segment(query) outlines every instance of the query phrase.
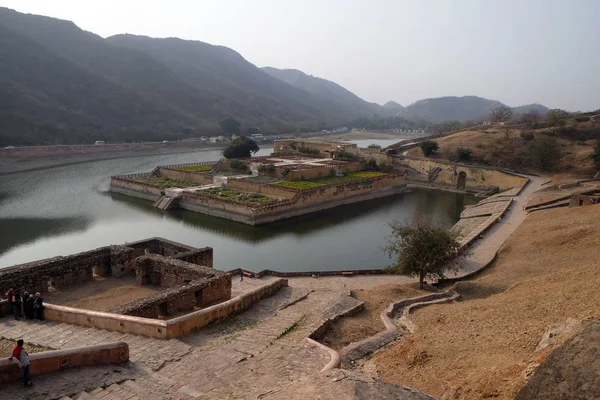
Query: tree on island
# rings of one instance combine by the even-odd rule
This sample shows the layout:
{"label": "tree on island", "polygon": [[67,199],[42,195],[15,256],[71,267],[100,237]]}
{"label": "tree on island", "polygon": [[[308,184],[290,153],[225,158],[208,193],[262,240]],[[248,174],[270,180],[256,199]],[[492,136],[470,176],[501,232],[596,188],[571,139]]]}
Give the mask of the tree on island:
{"label": "tree on island", "polygon": [[442,279],[445,272],[456,271],[460,268],[456,262],[461,258],[460,249],[456,232],[437,226],[423,216],[418,216],[411,224],[395,222],[391,223],[392,233],[384,249],[391,258],[395,258],[395,264],[388,268],[388,272],[419,278],[419,288],[423,289],[424,279],[437,278]]}
{"label": "tree on island", "polygon": [[233,140],[229,146],[223,151],[223,156],[228,159],[241,158],[246,158],[251,157],[251,153],[255,153],[259,151],[259,147],[255,141],[245,136],[241,136]]}
{"label": "tree on island", "polygon": [[237,120],[233,118],[229,117],[219,122],[221,128],[224,133],[235,134],[239,134],[241,130],[241,123]]}
{"label": "tree on island", "polygon": [[439,146],[437,142],[435,141],[430,140],[426,140],[421,142],[420,142],[419,146],[423,152],[424,156],[428,157],[432,155],[438,151],[439,150]]}
{"label": "tree on island", "polygon": [[491,110],[489,117],[490,121],[495,122],[505,122],[511,119],[513,115],[512,109],[508,107],[504,106],[500,106]]}

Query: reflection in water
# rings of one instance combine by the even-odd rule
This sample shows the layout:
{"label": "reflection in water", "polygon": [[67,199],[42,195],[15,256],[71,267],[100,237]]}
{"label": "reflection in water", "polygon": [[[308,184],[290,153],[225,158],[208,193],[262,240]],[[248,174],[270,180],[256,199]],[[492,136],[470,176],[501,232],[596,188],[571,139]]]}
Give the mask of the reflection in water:
{"label": "reflection in water", "polygon": [[84,231],[90,222],[85,218],[72,217],[74,218],[59,218],[37,219],[20,218],[8,219],[0,219],[0,232],[3,232],[0,236],[0,255],[8,251],[14,247],[32,242],[47,237],[55,236],[78,231]]}
{"label": "reflection in water", "polygon": [[197,247],[210,246],[215,250],[215,268],[226,270],[241,267],[253,270],[271,269],[280,270],[312,270],[378,268],[389,264],[389,259],[380,249],[390,232],[389,221],[411,219],[415,213],[422,213],[445,220],[448,227],[455,222],[466,204],[474,204],[474,198],[460,194],[421,190],[336,208],[263,226],[255,227],[183,210],[162,211],[152,207],[152,202],[108,193],[109,177],[113,175],[149,171],[156,165],[214,160],[220,156],[218,151],[164,155],[100,161],[10,175],[0,176],[0,267],[87,250],[110,244],[118,244],[154,236],[160,236]]}

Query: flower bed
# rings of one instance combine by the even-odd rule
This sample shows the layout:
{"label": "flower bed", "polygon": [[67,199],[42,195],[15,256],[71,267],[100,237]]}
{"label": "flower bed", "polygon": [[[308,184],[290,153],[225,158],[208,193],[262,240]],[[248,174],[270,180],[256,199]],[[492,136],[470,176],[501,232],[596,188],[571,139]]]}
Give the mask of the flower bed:
{"label": "flower bed", "polygon": [[179,188],[184,188],[188,187],[199,186],[199,184],[192,182],[184,180],[176,179],[172,179],[164,177],[150,175],[146,175],[133,178],[132,180],[138,182],[146,184],[163,189],[176,187]]}
{"label": "flower bed", "polygon": [[212,170],[216,164],[212,164],[208,165],[187,166],[185,166],[176,168],[177,170],[187,172],[207,172]]}
{"label": "flower bed", "polygon": [[231,201],[237,203],[252,206],[262,206],[271,204],[276,202],[279,200],[256,193],[248,193],[228,188],[208,188],[210,189],[200,190],[194,192],[199,195],[218,199]]}

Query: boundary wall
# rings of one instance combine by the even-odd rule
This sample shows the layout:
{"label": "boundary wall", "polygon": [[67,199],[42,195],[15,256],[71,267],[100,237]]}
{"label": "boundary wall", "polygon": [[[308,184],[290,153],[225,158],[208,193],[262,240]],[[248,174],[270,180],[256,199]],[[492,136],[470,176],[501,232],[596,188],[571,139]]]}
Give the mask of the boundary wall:
{"label": "boundary wall", "polygon": [[[129,361],[129,347],[127,343],[123,342],[116,342],[84,347],[34,353],[30,355],[30,374],[34,376],[56,372],[68,368],[77,368],[87,366],[91,366],[111,364],[122,364]],[[22,373],[17,362],[4,359],[0,360],[0,383],[5,383],[21,379]]]}
{"label": "boundary wall", "polygon": [[167,320],[162,320],[86,310],[50,304],[45,304],[45,319],[58,322],[144,336],[165,340],[182,336],[196,331],[205,326],[244,311],[260,300],[273,295],[283,287],[287,286],[287,279],[274,279],[274,280],[241,295],[219,304],[175,318]]}

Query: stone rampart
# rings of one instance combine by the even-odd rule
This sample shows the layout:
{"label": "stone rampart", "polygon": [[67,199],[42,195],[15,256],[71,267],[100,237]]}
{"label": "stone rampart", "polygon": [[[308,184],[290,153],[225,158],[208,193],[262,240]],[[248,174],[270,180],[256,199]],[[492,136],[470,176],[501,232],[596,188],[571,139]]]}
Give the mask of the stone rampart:
{"label": "stone rampart", "polygon": [[[92,366],[112,364],[121,364],[129,361],[129,347],[127,343],[120,342],[83,347],[35,353],[30,355],[30,372],[32,376],[36,376],[55,372],[69,368],[78,368],[88,366]],[[0,383],[5,383],[21,379],[22,373],[16,361],[11,361],[4,359],[0,361]]]}
{"label": "stone rampart", "polygon": [[[113,192],[153,201],[157,200],[161,195],[161,188],[152,185],[134,181],[124,176],[121,177],[111,176],[110,191]],[[147,174],[139,174],[142,175],[149,175]]]}
{"label": "stone rampart", "polygon": [[[505,170],[461,164],[418,158],[406,158],[400,163],[419,172],[424,178],[425,182],[444,185],[458,190],[463,189],[474,191],[479,191],[492,186],[498,187],[501,192],[512,188],[524,186],[528,182],[528,178]],[[431,181],[427,179],[433,174],[435,175]]]}
{"label": "stone rampart", "polygon": [[166,288],[200,279],[207,279],[218,278],[226,275],[226,273],[212,268],[190,263],[173,258],[166,258],[162,256],[153,254],[137,257],[135,269],[137,283],[141,285],[147,285],[149,284]]}

